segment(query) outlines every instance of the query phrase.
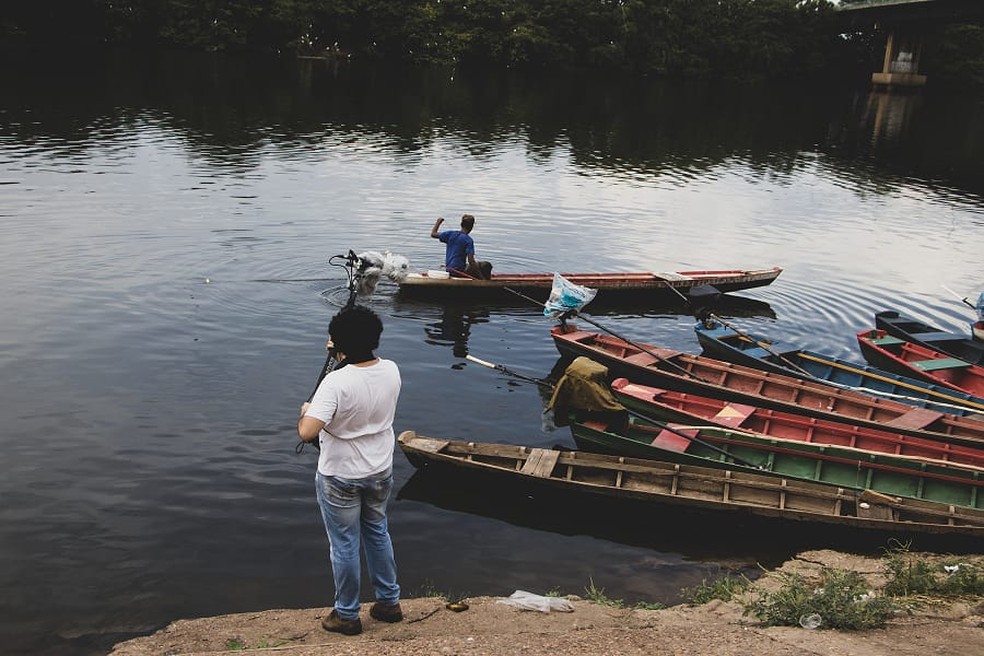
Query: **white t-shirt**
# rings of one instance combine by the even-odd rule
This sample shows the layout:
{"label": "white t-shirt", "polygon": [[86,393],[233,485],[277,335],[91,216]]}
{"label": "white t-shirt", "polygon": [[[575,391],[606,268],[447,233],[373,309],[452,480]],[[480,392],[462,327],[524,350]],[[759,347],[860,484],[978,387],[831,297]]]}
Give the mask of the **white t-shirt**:
{"label": "white t-shirt", "polygon": [[322,380],[305,414],[326,423],[319,435],[320,452],[318,470],[322,475],[353,479],[359,479],[385,471],[392,465],[395,440],[392,425],[402,382],[398,368],[393,361],[379,359],[375,364],[365,367],[350,365],[332,372]]}

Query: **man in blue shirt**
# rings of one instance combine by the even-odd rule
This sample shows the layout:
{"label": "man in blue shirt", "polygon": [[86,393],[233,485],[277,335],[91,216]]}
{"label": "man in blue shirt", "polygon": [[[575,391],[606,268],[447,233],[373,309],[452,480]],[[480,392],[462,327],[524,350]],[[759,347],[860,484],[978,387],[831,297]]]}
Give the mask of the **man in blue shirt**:
{"label": "man in blue shirt", "polygon": [[431,232],[431,237],[437,239],[446,244],[446,252],[445,269],[451,276],[484,279],[491,278],[492,265],[488,262],[482,262],[476,261],[475,256],[474,242],[470,234],[474,226],[475,220],[474,216],[467,214],[462,216],[460,230],[439,231],[440,226],[444,222],[444,218],[437,218]]}

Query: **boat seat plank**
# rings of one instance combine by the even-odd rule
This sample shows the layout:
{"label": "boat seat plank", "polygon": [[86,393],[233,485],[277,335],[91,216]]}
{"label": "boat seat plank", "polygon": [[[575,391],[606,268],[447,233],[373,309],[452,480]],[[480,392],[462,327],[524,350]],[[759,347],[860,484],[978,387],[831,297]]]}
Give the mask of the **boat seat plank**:
{"label": "boat seat plank", "polygon": [[[651,446],[669,451],[683,453],[690,447],[692,441],[675,432],[664,429],[651,441]],[[685,430],[679,432],[692,433],[696,435],[696,430]]]}
{"label": "boat seat plank", "polygon": [[870,343],[879,346],[887,346],[904,344],[906,341],[890,335],[886,335],[881,337],[873,337],[869,338]]}
{"label": "boat seat plank", "polygon": [[426,438],[417,436],[412,439],[412,446],[416,449],[430,453],[439,453],[450,444],[450,440],[446,440],[431,438]]}
{"label": "boat seat plank", "polygon": [[728,403],[713,417],[715,424],[721,424],[731,428],[736,428],[741,426],[747,418],[756,411],[756,406],[734,403]]}
{"label": "boat seat plank", "polygon": [[754,358],[760,359],[765,358],[772,355],[767,349],[757,346],[742,350],[744,351],[742,352]]}
{"label": "boat seat plank", "polygon": [[953,341],[957,339],[953,334],[945,332],[937,332],[918,333],[914,333],[911,335],[914,340],[925,342],[938,342]]}
{"label": "boat seat plank", "polygon": [[538,448],[533,448],[521,470],[521,473],[541,478],[549,478],[551,475],[557,462],[560,453],[554,450]]}
{"label": "boat seat plank", "polygon": [[950,369],[967,367],[972,366],[968,362],[955,358],[940,358],[917,361],[910,363],[915,367],[923,371],[933,371],[945,369]]}
{"label": "boat seat plank", "polygon": [[936,421],[944,416],[943,412],[934,411],[926,408],[914,407],[914,408],[885,423],[886,426],[903,429],[922,429]]}

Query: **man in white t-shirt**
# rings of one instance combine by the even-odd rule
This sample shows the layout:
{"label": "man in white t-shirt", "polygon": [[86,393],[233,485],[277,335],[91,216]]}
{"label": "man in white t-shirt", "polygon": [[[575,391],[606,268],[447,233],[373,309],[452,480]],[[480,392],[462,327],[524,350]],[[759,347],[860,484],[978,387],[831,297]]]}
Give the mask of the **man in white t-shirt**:
{"label": "man in white t-shirt", "polygon": [[329,335],[341,366],[323,378],[310,402],[302,405],[297,430],[302,441],[319,441],[320,451],[316,481],[317,497],[328,536],[335,589],[334,609],[321,623],[325,630],[350,635],[361,633],[360,606],[360,550],[364,551],[375,599],[369,613],[375,620],[397,622],[403,620],[393,547],[387,526],[386,506],[393,484],[392,468],[395,439],[392,424],[401,387],[400,373],[394,362],[373,356],[383,329],[380,318],[369,308],[358,305],[338,312],[329,323]]}

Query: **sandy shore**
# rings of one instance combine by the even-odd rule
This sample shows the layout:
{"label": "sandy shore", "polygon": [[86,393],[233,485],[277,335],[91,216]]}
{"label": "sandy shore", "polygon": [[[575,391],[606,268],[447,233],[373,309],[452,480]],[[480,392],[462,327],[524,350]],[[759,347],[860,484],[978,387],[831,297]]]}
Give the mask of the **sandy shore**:
{"label": "sandy shore", "polygon": [[[681,605],[661,610],[616,608],[574,599],[574,612],[543,612],[521,610],[498,602],[494,597],[468,598],[469,610],[452,613],[438,597],[404,600],[405,621],[397,624],[379,623],[368,617],[368,605],[363,608],[364,633],[350,638],[321,630],[319,621],[330,609],[277,610],[177,621],[154,634],[120,643],[111,651],[112,656],[162,656],[224,654],[239,650],[307,656],[332,654],[394,656],[423,654],[501,656],[509,654],[578,655],[664,655],[785,656],[790,655],[925,656],[932,655],[984,656],[984,598],[924,604],[916,613],[898,615],[886,628],[862,632],[760,626],[753,618],[743,615],[740,603],[715,601],[701,606]],[[815,574],[824,566],[861,572],[874,588],[884,583],[884,561],[830,551],[807,551],[784,564],[779,571]],[[757,587],[775,584],[775,571],[756,582]]]}

